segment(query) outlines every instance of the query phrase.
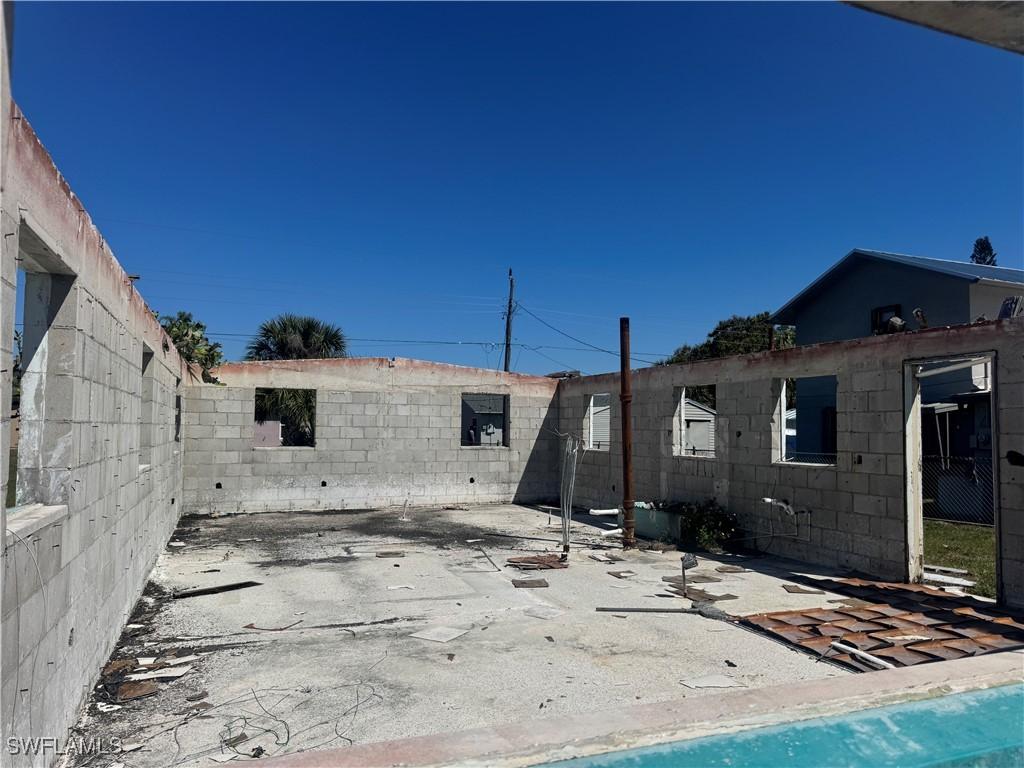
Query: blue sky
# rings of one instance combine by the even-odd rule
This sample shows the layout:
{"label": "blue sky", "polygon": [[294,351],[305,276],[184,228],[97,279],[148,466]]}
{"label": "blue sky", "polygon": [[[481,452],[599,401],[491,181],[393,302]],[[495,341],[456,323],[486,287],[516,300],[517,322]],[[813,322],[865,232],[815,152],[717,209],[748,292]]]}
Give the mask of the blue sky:
{"label": "blue sky", "polygon": [[[236,359],[257,323],[283,310],[311,314],[342,326],[356,355],[409,356],[473,365],[499,366],[507,269],[513,267],[522,304],[566,334],[615,350],[619,314],[631,315],[635,354],[652,359],[702,337],[723,316],[775,309],[854,246],[965,260],[976,237],[989,234],[1004,266],[1024,266],[1024,66],[1021,57],[837,4],[521,5],[23,4],[16,6],[14,95],[129,272],[141,273],[140,290],[156,311],[191,310]],[[617,369],[614,356],[588,350],[519,311],[514,322],[514,370],[542,373],[568,366],[594,372]],[[447,340],[488,344],[420,345],[354,339]]]}

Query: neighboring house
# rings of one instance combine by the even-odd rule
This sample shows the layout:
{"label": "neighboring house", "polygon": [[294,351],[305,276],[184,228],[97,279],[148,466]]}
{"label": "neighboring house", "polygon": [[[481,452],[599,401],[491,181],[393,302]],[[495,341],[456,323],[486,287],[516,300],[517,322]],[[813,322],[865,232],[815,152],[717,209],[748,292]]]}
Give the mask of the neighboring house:
{"label": "neighboring house", "polygon": [[716,411],[709,406],[685,397],[683,413],[683,437],[682,454],[689,455],[711,457],[715,456],[715,433]]}
{"label": "neighboring house", "polygon": [[[794,297],[770,318],[774,324],[794,326],[797,345],[846,340],[893,331],[890,319],[900,317],[908,331],[924,327],[914,312],[919,309],[928,327],[959,325],[983,319],[996,320],[1006,297],[1024,295],[1024,270],[855,249]],[[983,475],[991,465],[990,373],[986,362],[962,370],[929,378],[922,387],[922,446],[925,457],[926,502],[952,498],[940,488],[958,473],[978,487],[985,486]],[[798,381],[795,412],[792,424],[787,412],[787,448],[792,429],[795,452],[825,451],[834,436],[826,434],[830,414],[834,412],[834,380],[814,378]],[[928,458],[934,456],[938,470],[929,473]],[[979,499],[979,494],[962,493],[963,498]],[[934,482],[928,483],[928,474],[935,474]]]}
{"label": "neighboring house", "polygon": [[894,315],[901,317],[912,331],[919,327],[912,312],[922,309],[929,326],[956,325],[973,322],[983,315],[990,320],[996,319],[1003,300],[1008,296],[1024,294],[1024,270],[855,249],[799,293],[770,318],[775,325],[796,326],[796,343],[800,346],[823,342],[853,339],[883,333],[888,319]]}

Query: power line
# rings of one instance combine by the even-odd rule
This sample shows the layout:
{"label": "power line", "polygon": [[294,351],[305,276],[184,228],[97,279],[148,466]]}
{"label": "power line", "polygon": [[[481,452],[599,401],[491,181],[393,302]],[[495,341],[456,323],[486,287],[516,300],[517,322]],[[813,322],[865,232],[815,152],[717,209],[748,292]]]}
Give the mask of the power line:
{"label": "power line", "polygon": [[[523,305],[517,301],[517,307],[520,308],[535,319],[553,331],[593,350],[618,357],[620,353],[597,346],[569,334],[552,325]],[[656,364],[658,361],[649,360],[632,355],[630,360],[637,360],[649,364]],[[667,357],[670,355],[663,355]]]}
{"label": "power line", "polygon": [[[345,337],[349,343],[378,344],[397,344],[463,346],[478,346],[492,350],[502,346],[503,342],[458,340],[400,339],[353,337]],[[598,351],[606,351],[589,347],[576,347],[540,344],[533,344],[515,341],[512,346],[535,351],[543,349],[562,351],[591,352]],[[211,338],[252,338],[256,333],[220,332],[207,331],[206,335]],[[551,360],[561,365],[568,365],[559,361]]]}

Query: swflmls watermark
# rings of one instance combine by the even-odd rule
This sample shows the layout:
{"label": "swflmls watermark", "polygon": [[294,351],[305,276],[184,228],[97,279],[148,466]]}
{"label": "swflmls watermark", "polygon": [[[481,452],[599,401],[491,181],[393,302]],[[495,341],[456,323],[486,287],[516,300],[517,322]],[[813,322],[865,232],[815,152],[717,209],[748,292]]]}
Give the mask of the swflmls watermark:
{"label": "swflmls watermark", "polygon": [[118,737],[71,737],[63,739],[55,737],[7,737],[5,746],[7,753],[11,755],[83,756],[119,753],[123,748],[123,740]]}

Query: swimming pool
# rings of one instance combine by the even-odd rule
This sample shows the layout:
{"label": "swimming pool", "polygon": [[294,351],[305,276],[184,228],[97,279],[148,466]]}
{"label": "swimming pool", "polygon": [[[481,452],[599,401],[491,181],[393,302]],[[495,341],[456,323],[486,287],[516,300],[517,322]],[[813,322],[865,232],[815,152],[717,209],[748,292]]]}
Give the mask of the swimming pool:
{"label": "swimming pool", "polygon": [[1018,768],[1024,764],[1024,685],[1020,683],[859,711],[854,713],[689,740],[552,763],[560,768],[678,768],[682,766],[745,768],[768,766],[773,768],[814,767],[875,768],[879,766],[898,766],[902,768],[958,768],[966,766],[989,768]]}

